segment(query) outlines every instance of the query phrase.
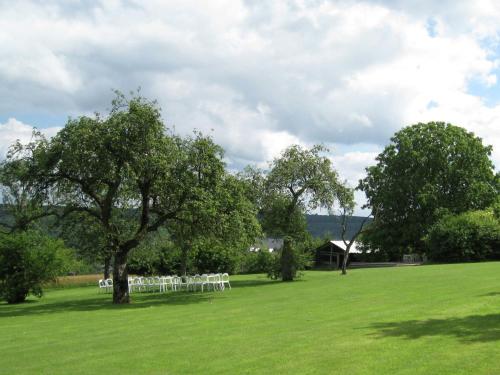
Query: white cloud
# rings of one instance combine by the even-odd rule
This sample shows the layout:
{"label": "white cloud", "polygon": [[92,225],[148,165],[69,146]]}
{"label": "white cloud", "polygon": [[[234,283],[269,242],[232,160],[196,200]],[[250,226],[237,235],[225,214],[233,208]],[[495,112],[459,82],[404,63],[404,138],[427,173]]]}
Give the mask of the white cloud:
{"label": "white cloud", "polygon": [[494,162],[500,166],[500,105],[468,92],[471,81],[489,93],[498,89],[500,2],[494,0],[462,1],[451,0],[410,2],[398,0],[344,1],[289,1],[255,2],[241,0],[185,1],[98,1],[91,3],[52,1],[42,2],[25,1],[0,3],[0,115],[21,118],[23,113],[48,113],[61,117],[103,111],[109,107],[113,87],[128,92],[141,85],[143,94],[159,100],[168,124],[185,134],[194,128],[210,133],[225,147],[231,168],[237,168],[249,163],[264,164],[292,142],[307,145],[318,143],[343,145],[342,152],[332,157],[349,181],[357,180],[373,158],[373,153],[356,149],[361,144],[372,145],[371,149],[381,150],[392,134],[403,126],[422,121],[437,120],[451,122],[473,131],[494,147]]}
{"label": "white cloud", "polygon": [[[28,143],[32,139],[33,127],[15,119],[16,118],[9,118],[4,124],[0,123],[0,158],[4,158],[10,146],[18,140],[23,143]],[[45,136],[51,137],[56,134],[60,127],[52,127],[50,128],[45,128],[41,130]]]}
{"label": "white cloud", "polygon": [[364,169],[368,166],[375,164],[375,159],[379,152],[366,152],[354,151],[352,152],[348,152],[331,158],[334,167],[338,170],[340,177],[344,180],[346,180],[351,187],[356,187],[361,179],[366,175]]}

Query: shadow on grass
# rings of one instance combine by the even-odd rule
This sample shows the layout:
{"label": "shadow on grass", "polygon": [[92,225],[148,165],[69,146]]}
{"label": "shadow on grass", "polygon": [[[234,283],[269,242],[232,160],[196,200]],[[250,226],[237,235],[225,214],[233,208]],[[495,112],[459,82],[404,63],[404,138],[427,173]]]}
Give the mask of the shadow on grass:
{"label": "shadow on grass", "polygon": [[203,293],[181,292],[169,293],[163,293],[133,294],[131,297],[131,304],[117,305],[112,304],[112,298],[111,294],[93,296],[89,297],[88,296],[78,299],[46,303],[43,299],[39,300],[28,300],[21,304],[12,305],[0,304],[0,318],[5,317],[34,315],[78,311],[115,310],[141,309],[155,306],[172,305],[184,305],[214,300],[214,292]]}
{"label": "shadow on grass", "polygon": [[[155,293],[131,294],[131,303],[124,305],[112,305],[112,294],[90,296],[86,295],[79,298],[71,299],[66,299],[62,301],[46,302],[43,298],[40,300],[29,299],[22,304],[10,305],[4,303],[0,303],[0,318],[5,317],[21,316],[78,311],[114,310],[123,309],[137,309],[156,306],[171,305],[185,305],[209,301],[213,300],[215,296],[225,298],[224,293],[218,292],[171,292],[167,293]],[[258,287],[269,285],[279,285],[279,281],[271,280],[267,279],[247,280],[237,280],[231,281],[232,287],[237,289],[241,288]]]}
{"label": "shadow on grass", "polygon": [[241,280],[230,281],[232,288],[238,288],[257,287],[269,285],[276,285],[280,284],[280,281],[268,279],[269,278],[267,278],[263,279]]}
{"label": "shadow on grass", "polygon": [[485,297],[500,296],[500,292],[491,292],[489,293],[488,293],[481,295],[481,297]]}
{"label": "shadow on grass", "polygon": [[400,322],[380,323],[376,323],[371,326],[379,331],[374,335],[380,337],[401,337],[409,340],[435,336],[445,336],[454,337],[464,343],[500,341],[500,314],[490,314],[488,315],[475,315],[459,318],[419,320],[413,320]]}

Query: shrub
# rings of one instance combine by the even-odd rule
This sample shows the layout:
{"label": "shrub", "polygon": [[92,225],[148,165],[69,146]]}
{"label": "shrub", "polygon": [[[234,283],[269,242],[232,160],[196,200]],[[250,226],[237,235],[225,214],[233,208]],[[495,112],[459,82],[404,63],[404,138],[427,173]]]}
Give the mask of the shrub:
{"label": "shrub", "polygon": [[500,221],[495,216],[493,210],[486,210],[484,211],[471,211],[456,216],[450,215],[445,216],[438,221],[430,230],[425,239],[428,249],[428,257],[433,260],[438,261],[458,262],[459,261],[477,261],[487,259],[500,259]]}
{"label": "shrub", "polygon": [[43,293],[41,285],[45,282],[55,280],[56,276],[67,271],[72,265],[71,251],[66,248],[61,240],[54,239],[33,231],[12,234],[0,234],[0,298],[5,300],[9,303],[22,303],[30,293],[41,298]]}
{"label": "shrub", "polygon": [[198,273],[221,272],[227,272],[233,274],[239,267],[241,260],[241,252],[219,244],[213,244],[207,247],[201,246],[197,247],[193,257],[193,265]]}
{"label": "shrub", "polygon": [[268,249],[260,249],[259,251],[253,252],[248,251],[244,254],[241,267],[241,273],[268,273],[273,267],[274,262],[276,257],[275,253],[269,252]]}

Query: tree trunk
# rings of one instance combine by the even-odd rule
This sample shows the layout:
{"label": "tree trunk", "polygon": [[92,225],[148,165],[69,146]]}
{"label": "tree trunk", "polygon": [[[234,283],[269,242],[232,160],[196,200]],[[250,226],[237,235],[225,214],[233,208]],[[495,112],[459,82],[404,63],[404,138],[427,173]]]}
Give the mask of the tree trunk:
{"label": "tree trunk", "polygon": [[104,260],[104,279],[109,279],[110,277],[111,258],[111,255],[107,256],[106,257]]}
{"label": "tree trunk", "polygon": [[188,260],[189,246],[188,246],[184,244],[181,249],[181,255],[180,274],[186,276],[187,274],[187,266]]}
{"label": "tree trunk", "polygon": [[7,291],[6,299],[8,304],[16,304],[20,303],[25,302],[26,298],[29,294],[29,290],[21,287],[16,287],[14,288],[9,288],[12,289]]}
{"label": "tree trunk", "polygon": [[347,267],[349,255],[349,251],[347,249],[344,254],[344,258],[342,264],[342,275],[346,275],[347,273]]}
{"label": "tree trunk", "polygon": [[295,262],[294,255],[292,247],[291,239],[289,237],[285,237],[283,246],[281,254],[281,267],[282,281],[293,281],[295,277]]}
{"label": "tree trunk", "polygon": [[127,252],[122,251],[118,251],[114,256],[113,279],[113,304],[125,304],[130,302],[130,299],[128,285],[127,258]]}

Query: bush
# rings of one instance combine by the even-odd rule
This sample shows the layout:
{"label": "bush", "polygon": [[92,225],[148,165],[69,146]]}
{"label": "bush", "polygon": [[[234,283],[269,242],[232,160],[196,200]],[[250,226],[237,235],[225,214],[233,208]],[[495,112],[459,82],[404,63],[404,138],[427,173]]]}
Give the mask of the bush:
{"label": "bush", "polygon": [[146,246],[139,246],[132,250],[129,256],[127,263],[127,269],[129,274],[134,274],[147,276],[158,275],[158,267],[160,262],[161,256],[161,249],[154,246],[148,249]]}
{"label": "bush", "polygon": [[268,273],[273,267],[274,261],[275,263],[276,253],[269,252],[268,249],[260,249],[259,251],[251,252],[249,251],[244,254],[241,266],[241,273]]}
{"label": "bush", "polygon": [[41,298],[43,293],[41,285],[45,282],[54,280],[57,276],[67,271],[72,265],[71,251],[64,247],[63,242],[32,231],[0,235],[0,298],[5,300],[9,303],[22,303],[30,293]]}
{"label": "bush", "polygon": [[[146,241],[131,252],[127,266],[129,274],[150,275],[157,275],[180,274],[183,272],[182,268],[182,252],[175,244],[166,239],[161,243],[155,239]],[[242,261],[242,252],[214,241],[203,239],[195,242],[187,255],[187,274],[198,273],[222,272],[235,273],[240,269],[240,265]]]}
{"label": "bush", "polygon": [[233,274],[238,270],[241,260],[241,252],[235,250],[225,246],[216,244],[212,244],[211,246],[203,246],[197,247],[193,255],[193,266],[198,273],[223,272],[227,272]]}
{"label": "bush", "polygon": [[450,215],[445,216],[438,221],[430,230],[425,239],[428,249],[428,256],[431,260],[438,261],[456,262],[463,261],[476,261],[488,259],[500,259],[500,221],[495,217],[493,209],[484,211],[473,211],[454,216]]}

